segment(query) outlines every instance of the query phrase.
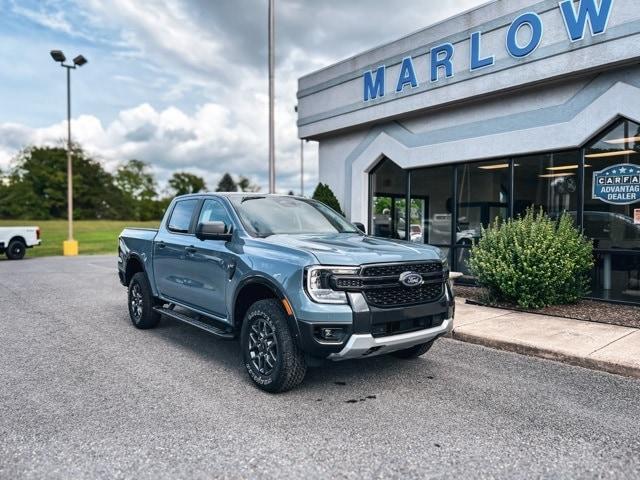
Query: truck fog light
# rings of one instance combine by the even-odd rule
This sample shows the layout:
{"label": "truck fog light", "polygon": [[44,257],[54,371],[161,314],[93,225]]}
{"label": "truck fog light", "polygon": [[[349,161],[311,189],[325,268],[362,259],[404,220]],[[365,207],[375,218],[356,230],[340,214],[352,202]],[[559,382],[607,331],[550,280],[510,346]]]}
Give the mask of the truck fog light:
{"label": "truck fog light", "polygon": [[322,341],[331,342],[340,342],[344,337],[346,332],[344,328],[338,327],[316,327],[314,334],[316,338]]}

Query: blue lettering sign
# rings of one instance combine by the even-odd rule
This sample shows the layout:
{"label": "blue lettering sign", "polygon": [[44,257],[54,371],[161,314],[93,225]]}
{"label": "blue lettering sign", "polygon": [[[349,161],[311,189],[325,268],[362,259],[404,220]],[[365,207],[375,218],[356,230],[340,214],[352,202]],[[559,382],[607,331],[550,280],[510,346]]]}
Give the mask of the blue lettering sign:
{"label": "blue lettering sign", "polygon": [[396,92],[401,92],[406,84],[410,84],[412,88],[418,87],[418,85],[411,57],[405,57],[402,62],[399,76],[396,88]]}
{"label": "blue lettering sign", "polygon": [[625,205],[640,201],[640,166],[632,164],[617,164],[599,171],[593,172],[593,179],[592,198],[611,204]]}
{"label": "blue lettering sign", "polygon": [[470,70],[472,71],[489,66],[494,65],[494,56],[492,55],[488,57],[482,58],[480,57],[481,47],[481,32],[472,32],[470,39]]}
{"label": "blue lettering sign", "polygon": [[[506,42],[507,49],[510,55],[516,58],[522,58],[531,54],[539,45],[542,39],[543,33],[543,26],[541,18],[535,13],[529,12],[521,15],[514,20],[507,33]],[[527,24],[531,31],[531,36],[528,43],[523,46],[518,45],[517,36],[520,29]]]}
{"label": "blue lettering sign", "polygon": [[[563,20],[570,41],[574,42],[583,39],[588,23],[592,36],[605,34],[615,0],[560,0],[558,6],[559,13]],[[532,54],[540,45],[543,39],[544,29],[541,17],[533,11],[520,14],[510,25],[505,36],[505,45],[507,53],[513,58],[522,59]],[[431,48],[428,58],[429,63],[427,74],[433,84],[443,78],[450,78],[454,76],[453,58],[456,47],[451,43],[444,43]],[[471,33],[468,39],[469,45],[469,69],[470,73],[495,65],[495,55],[482,51],[482,31],[476,31]],[[386,68],[383,64],[376,69],[363,72],[363,97],[365,102],[385,96],[385,84]],[[416,89],[420,84],[413,62],[414,58],[407,56],[400,63],[395,92],[402,93],[408,85]],[[427,54],[427,51],[416,54],[420,56]],[[444,70],[444,77],[440,74]]]}
{"label": "blue lettering sign", "polygon": [[581,0],[578,6],[578,12],[574,11],[573,0],[566,0],[559,3],[559,5],[568,35],[572,42],[578,41],[584,38],[586,29],[587,22],[589,23],[592,36],[604,33],[606,29],[612,8],[613,0],[601,0],[599,9],[595,4],[595,0]]}
{"label": "blue lettering sign", "polygon": [[384,96],[385,90],[385,66],[383,65],[376,70],[375,81],[373,80],[373,71],[366,71],[364,74],[364,101]]}
{"label": "blue lettering sign", "polygon": [[437,82],[440,68],[444,68],[446,78],[453,77],[454,75],[453,70],[452,59],[454,52],[454,46],[450,43],[446,43],[432,48],[430,52],[431,62],[431,82]]}

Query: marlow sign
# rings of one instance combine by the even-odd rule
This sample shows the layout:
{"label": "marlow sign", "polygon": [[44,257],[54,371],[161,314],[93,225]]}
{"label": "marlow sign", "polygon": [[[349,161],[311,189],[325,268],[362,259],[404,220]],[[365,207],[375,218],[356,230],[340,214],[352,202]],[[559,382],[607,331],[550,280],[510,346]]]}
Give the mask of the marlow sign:
{"label": "marlow sign", "polygon": [[640,200],[640,167],[633,164],[617,164],[593,173],[593,187],[592,198],[601,200],[607,203],[624,205],[634,203]]}
{"label": "marlow sign", "polygon": [[[564,21],[569,41],[574,42],[584,39],[587,23],[593,36],[605,33],[613,5],[614,0],[603,0],[597,5],[595,0],[580,0],[576,9],[572,0],[565,0],[560,2],[558,7]],[[515,18],[506,32],[505,48],[512,57],[520,59],[531,55],[541,43],[544,29],[542,19],[535,12],[526,12]],[[442,71],[445,78],[452,78],[455,74],[452,61],[455,53],[455,46],[450,43],[443,43],[430,49],[430,65],[429,80],[434,83],[440,80]],[[386,65],[381,65],[375,70],[366,71],[363,75],[364,95],[364,102],[384,96],[387,90],[385,85]],[[470,62],[469,68],[472,72],[495,65],[494,55],[483,55],[481,47],[482,31],[477,31],[470,34]],[[411,56],[403,58],[395,86],[395,93],[402,93],[406,87],[416,88],[419,84]],[[524,43],[518,42],[518,33],[523,28],[528,28],[529,32],[528,40]]]}

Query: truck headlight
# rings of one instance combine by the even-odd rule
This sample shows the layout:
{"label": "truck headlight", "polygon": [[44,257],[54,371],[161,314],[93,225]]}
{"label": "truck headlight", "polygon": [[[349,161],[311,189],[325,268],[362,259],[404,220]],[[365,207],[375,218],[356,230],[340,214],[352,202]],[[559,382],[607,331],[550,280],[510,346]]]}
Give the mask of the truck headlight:
{"label": "truck headlight", "polygon": [[359,271],[359,267],[338,267],[312,266],[306,268],[305,277],[305,282],[306,292],[312,300],[319,303],[332,304],[347,304],[347,297],[345,292],[333,290],[328,282],[331,275],[356,275]]}

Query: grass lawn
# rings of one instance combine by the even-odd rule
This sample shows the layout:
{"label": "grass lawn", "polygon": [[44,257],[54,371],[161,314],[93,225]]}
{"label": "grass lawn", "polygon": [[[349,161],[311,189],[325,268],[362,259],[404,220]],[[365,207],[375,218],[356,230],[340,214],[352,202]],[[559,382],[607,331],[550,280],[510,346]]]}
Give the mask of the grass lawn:
{"label": "grass lawn", "polygon": [[[127,226],[158,228],[159,221],[140,222],[135,221],[86,220],[74,221],[74,235],[79,244],[79,254],[117,254],[117,239],[122,230]],[[67,237],[67,220],[0,220],[0,227],[9,226],[39,226],[41,230],[42,245],[27,250],[27,257],[34,257],[62,255],[62,243]]]}

